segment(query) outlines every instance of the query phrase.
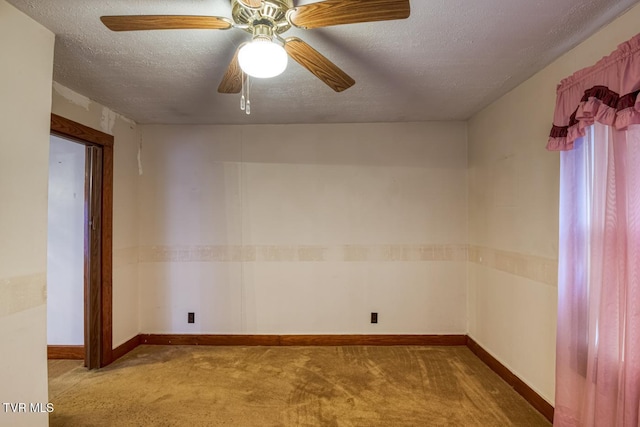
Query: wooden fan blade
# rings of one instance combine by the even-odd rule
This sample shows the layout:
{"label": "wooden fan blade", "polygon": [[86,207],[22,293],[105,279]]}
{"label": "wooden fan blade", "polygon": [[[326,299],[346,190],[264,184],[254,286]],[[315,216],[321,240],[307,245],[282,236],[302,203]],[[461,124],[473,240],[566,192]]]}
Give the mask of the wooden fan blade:
{"label": "wooden fan blade", "polygon": [[253,8],[260,8],[262,3],[262,0],[238,0],[239,2],[240,3],[246,6]]}
{"label": "wooden fan blade", "polygon": [[239,65],[238,58],[238,54],[242,44],[236,51],[233,58],[230,63],[226,72],[218,88],[219,93],[231,94],[240,93],[242,89],[242,71]]}
{"label": "wooden fan blade", "polygon": [[116,31],[160,30],[167,29],[227,29],[232,27],[232,23],[226,18],[211,16],[166,15],[132,15],[130,16],[103,16],[99,19],[111,30]]}
{"label": "wooden fan blade", "polygon": [[286,39],[284,48],[291,57],[330,87],[337,92],[341,92],[356,84],[353,79],[328,59],[299,38],[291,37]]}
{"label": "wooden fan blade", "polygon": [[301,6],[291,9],[288,20],[295,26],[303,28],[314,28],[345,24],[379,21],[402,19],[408,18],[410,14],[410,5],[409,0],[328,0]]}

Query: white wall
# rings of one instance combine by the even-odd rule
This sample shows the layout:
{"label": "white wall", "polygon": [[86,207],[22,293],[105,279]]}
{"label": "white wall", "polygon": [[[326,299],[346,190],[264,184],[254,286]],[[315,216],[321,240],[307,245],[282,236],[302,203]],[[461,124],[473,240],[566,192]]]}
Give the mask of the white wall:
{"label": "white wall", "polygon": [[565,77],[580,69],[593,64],[639,31],[640,5],[606,27],[524,83],[473,117],[469,123],[469,335],[550,402],[554,402],[555,388],[555,341],[557,290],[559,154],[544,151],[553,116],[556,85]]}
{"label": "white wall", "polygon": [[53,86],[52,109],[53,113],[114,136],[114,195],[113,228],[113,348],[118,346],[139,333],[138,254],[138,171],[137,156],[140,134],[137,125],[133,122],[109,109],[55,82]]}
{"label": "white wall", "polygon": [[[465,123],[424,123],[267,126],[137,126],[113,112],[56,84],[52,104],[55,113],[116,135],[116,163],[114,243],[114,346],[139,333],[466,333],[470,335],[549,401],[554,401],[555,318],[556,314],[558,155],[544,150],[555,101],[555,85],[564,77],[598,60],[636,32],[640,5],[469,120],[468,153]],[[136,150],[141,137],[144,144],[144,175],[137,180]],[[380,312],[380,324],[368,324],[370,311]],[[196,311],[196,324],[186,324],[186,312]]]}
{"label": "white wall", "polygon": [[[140,189],[140,273],[142,333],[351,334],[356,333],[466,333],[466,125],[462,123],[404,123],[398,124],[292,125],[282,126],[143,126],[144,168]],[[369,324],[369,313],[379,312],[379,325]],[[188,311],[196,312],[196,324],[186,324]]]}
{"label": "white wall", "polygon": [[47,271],[47,344],[52,345],[83,345],[84,341],[84,247],[85,153],[86,149],[84,145],[52,135],[50,140],[48,208]]}
{"label": "white wall", "polygon": [[[0,403],[47,403],[46,328],[46,273],[47,179],[49,143],[51,80],[53,57],[54,35],[4,1],[0,0],[0,50],[2,57],[0,73],[0,199],[0,337],[2,344],[0,351]],[[23,426],[48,426],[48,414],[30,413],[6,414],[3,404],[0,408],[0,425]]]}

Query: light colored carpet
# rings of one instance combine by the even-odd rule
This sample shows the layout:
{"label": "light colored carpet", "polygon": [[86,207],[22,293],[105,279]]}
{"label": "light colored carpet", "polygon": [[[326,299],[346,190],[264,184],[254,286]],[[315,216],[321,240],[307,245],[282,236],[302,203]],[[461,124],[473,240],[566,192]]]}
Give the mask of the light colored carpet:
{"label": "light colored carpet", "polygon": [[97,371],[87,371],[79,361],[50,361],[49,399],[56,409],[50,415],[50,426],[233,426],[242,427],[265,426],[504,426],[550,426],[546,420],[465,347],[213,347],[191,346],[140,346],[110,366]]}

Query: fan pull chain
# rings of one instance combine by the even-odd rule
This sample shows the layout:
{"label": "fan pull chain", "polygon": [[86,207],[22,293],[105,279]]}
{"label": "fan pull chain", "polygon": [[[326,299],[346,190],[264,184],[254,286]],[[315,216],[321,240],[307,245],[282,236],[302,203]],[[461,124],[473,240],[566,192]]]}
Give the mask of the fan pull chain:
{"label": "fan pull chain", "polygon": [[241,94],[240,109],[246,113],[247,115],[251,115],[250,96],[250,78],[247,74],[243,72],[242,75],[242,85]]}
{"label": "fan pull chain", "polygon": [[241,81],[242,81],[241,92],[240,110],[245,111],[246,106],[245,89],[245,82],[246,76],[243,71]]}
{"label": "fan pull chain", "polygon": [[246,107],[245,111],[247,115],[250,115],[251,113],[250,91],[250,86],[251,86],[250,82],[250,78],[251,77],[247,76],[247,80],[246,97]]}

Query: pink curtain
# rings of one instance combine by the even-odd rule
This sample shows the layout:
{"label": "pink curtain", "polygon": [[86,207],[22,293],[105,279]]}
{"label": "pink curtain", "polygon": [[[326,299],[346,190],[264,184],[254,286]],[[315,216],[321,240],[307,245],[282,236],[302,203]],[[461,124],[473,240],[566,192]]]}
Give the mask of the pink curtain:
{"label": "pink curtain", "polygon": [[640,100],[638,96],[640,91],[640,33],[630,40],[622,44],[610,55],[600,60],[596,65],[579,71],[562,81],[557,89],[557,98],[553,124],[547,146],[548,151],[563,151],[572,149],[574,140],[584,135],[586,128],[596,121],[622,130],[632,124],[640,124]]}
{"label": "pink curtain", "polygon": [[638,426],[640,405],[640,126],[633,125],[623,132],[597,123],[585,130],[586,136],[575,141],[574,149],[561,154],[560,223],[558,324],[557,337],[555,426]]}
{"label": "pink curtain", "polygon": [[564,81],[558,89],[558,101],[554,124],[547,148],[561,151],[559,281],[556,374],[556,394],[554,426],[640,427],[640,124],[640,103],[637,98],[640,85],[640,34],[591,68],[579,72]]}

